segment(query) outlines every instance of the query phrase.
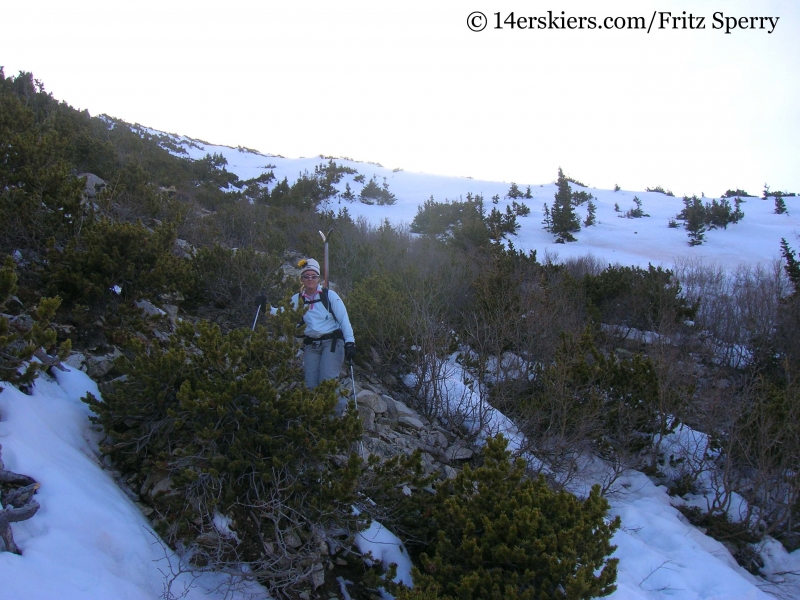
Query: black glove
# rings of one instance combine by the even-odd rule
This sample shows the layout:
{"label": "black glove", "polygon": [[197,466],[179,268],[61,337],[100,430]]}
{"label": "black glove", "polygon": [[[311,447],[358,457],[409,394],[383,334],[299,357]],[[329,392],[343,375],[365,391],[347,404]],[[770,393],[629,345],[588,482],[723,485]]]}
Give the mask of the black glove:
{"label": "black glove", "polygon": [[351,361],[355,358],[356,352],[356,347],[354,342],[346,342],[344,347],[345,357],[346,360]]}
{"label": "black glove", "polygon": [[266,295],[262,294],[261,294],[255,298],[255,304],[256,306],[261,308],[262,312],[267,310],[267,299]]}

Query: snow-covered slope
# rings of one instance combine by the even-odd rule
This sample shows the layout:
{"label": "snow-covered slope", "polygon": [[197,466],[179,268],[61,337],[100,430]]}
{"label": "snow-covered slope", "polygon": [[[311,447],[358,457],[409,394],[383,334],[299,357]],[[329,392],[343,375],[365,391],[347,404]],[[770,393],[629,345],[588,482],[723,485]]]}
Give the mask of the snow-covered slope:
{"label": "snow-covered slope", "polygon": [[[738,266],[768,263],[780,257],[780,240],[785,237],[792,247],[800,246],[800,197],[785,198],[788,214],[775,214],[774,199],[761,200],[761,190],[745,190],[758,197],[742,198],[745,217],[739,223],[705,233],[706,242],[699,246],[690,247],[684,227],[670,228],[669,223],[683,208],[683,199],[661,193],[623,189],[617,191],[572,185],[573,191],[585,191],[595,198],[597,224],[577,232],[577,243],[556,244],[553,235],[545,231],[542,225],[544,203],[552,206],[556,190],[554,173],[552,182],[515,182],[523,193],[529,188],[531,197],[516,200],[531,208],[530,216],[517,218],[521,227],[517,235],[512,237],[515,247],[526,252],[535,250],[540,261],[550,258],[555,261],[591,255],[605,263],[646,267],[650,264],[668,267],[678,261],[699,260],[732,269]],[[488,211],[493,205],[492,196],[500,196],[496,207],[504,212],[512,200],[506,197],[511,183],[474,180],[468,177],[449,177],[387,169],[379,165],[334,158],[337,164],[353,168],[368,181],[374,176],[379,184],[386,182],[398,201],[392,206],[367,205],[357,199],[352,202],[333,197],[327,207],[335,211],[344,206],[353,217],[363,217],[376,226],[387,219],[394,225],[411,224],[421,203],[432,197],[437,201],[464,199],[468,193],[483,196]],[[226,168],[245,181],[272,170],[278,182],[286,177],[290,185],[305,172],[313,175],[315,166],[327,164],[329,157],[287,158],[246,149],[212,145],[182,136],[170,135],[171,140],[186,151],[182,156],[198,160],[208,154],[221,154],[228,162]],[[342,192],[348,183],[357,197],[363,185],[353,180],[356,175],[345,175],[336,187]],[[629,219],[621,216],[635,207],[634,196],[642,201],[642,209],[649,217]],[[716,190],[703,201],[721,197],[727,190]],[[577,209],[582,221],[586,215],[585,204]],[[566,174],[581,182],[580,173]]]}

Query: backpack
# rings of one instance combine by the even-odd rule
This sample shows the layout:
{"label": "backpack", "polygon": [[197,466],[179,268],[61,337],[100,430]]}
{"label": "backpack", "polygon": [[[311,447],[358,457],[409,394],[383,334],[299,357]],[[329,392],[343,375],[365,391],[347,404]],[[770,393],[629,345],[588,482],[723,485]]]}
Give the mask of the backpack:
{"label": "backpack", "polygon": [[[316,300],[308,301],[302,296],[302,292],[298,293],[298,298],[303,300],[303,305],[307,306],[317,302],[321,302],[325,308],[333,318],[338,327],[335,331],[316,339],[304,336],[304,343],[306,344],[325,339],[333,339],[330,351],[335,352],[338,339],[344,339],[341,327],[335,315],[331,309],[328,294],[328,288],[323,286],[319,294],[320,297]],[[298,328],[304,324],[302,316],[298,324]]]}
{"label": "backpack", "polygon": [[[329,289],[323,286],[318,299],[310,301],[308,301],[302,296],[302,291],[298,293],[298,300],[302,299],[304,307],[318,302],[321,302],[324,307],[331,315],[334,319],[338,326],[339,323],[335,315],[330,308],[329,295],[328,296]],[[299,325],[303,323],[302,318],[298,324]]]}

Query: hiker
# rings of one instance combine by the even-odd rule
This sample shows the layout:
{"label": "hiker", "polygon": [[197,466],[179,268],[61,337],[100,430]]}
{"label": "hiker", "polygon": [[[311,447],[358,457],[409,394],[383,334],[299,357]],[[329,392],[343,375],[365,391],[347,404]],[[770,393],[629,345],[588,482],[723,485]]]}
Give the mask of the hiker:
{"label": "hiker", "polygon": [[[303,287],[301,291],[292,296],[291,300],[295,307],[308,306],[302,319],[305,324],[304,342],[304,369],[306,386],[311,390],[324,380],[338,379],[344,360],[352,361],[356,352],[354,335],[344,303],[338,294],[320,285],[320,266],[317,260],[308,258],[300,261],[301,272],[300,276]],[[346,400],[340,396],[336,409],[336,414],[341,416],[346,406]],[[278,311],[273,308],[271,312]]]}

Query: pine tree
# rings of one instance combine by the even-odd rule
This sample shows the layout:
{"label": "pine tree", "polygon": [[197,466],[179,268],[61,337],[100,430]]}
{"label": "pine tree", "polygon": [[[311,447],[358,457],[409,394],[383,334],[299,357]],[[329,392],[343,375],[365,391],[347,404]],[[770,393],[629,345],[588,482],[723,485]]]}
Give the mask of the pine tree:
{"label": "pine tree", "polygon": [[775,195],[775,205],[774,214],[787,214],[787,208],[784,200],[781,194],[778,191]]}
{"label": "pine tree", "polygon": [[512,182],[508,192],[505,196],[511,199],[515,199],[524,197],[523,191],[521,191],[516,183]]}
{"label": "pine tree", "polygon": [[[354,504],[368,511],[359,498],[358,487],[365,484],[370,499],[386,504],[403,502],[400,483],[410,482],[409,472],[420,472],[419,461],[390,461],[381,466],[373,456],[365,466],[352,449],[362,430],[353,403],[341,418],[331,418],[337,399],[337,381],[326,381],[311,391],[301,384],[293,341],[299,312],[284,304],[284,311],[270,319],[266,327],[236,329],[227,334],[208,322],[182,322],[166,346],[135,344],[133,362],[121,365],[128,378],[118,381],[105,392],[102,403],[90,394],[85,399],[109,438],[103,449],[130,483],[142,490],[142,500],[154,507],[155,526],[170,546],[183,545],[194,566],[212,570],[235,564],[244,577],[257,579],[274,592],[300,585],[312,575],[308,567],[331,532],[337,536],[360,527],[352,510]],[[232,536],[220,531],[216,523],[218,515],[230,519]],[[152,489],[160,481],[163,488],[159,494]]]}
{"label": "pine tree", "polygon": [[786,264],[784,267],[786,273],[793,285],[796,294],[800,294],[800,261],[795,257],[795,253],[789,245],[785,238],[781,238],[781,252]]}
{"label": "pine tree", "polygon": [[701,199],[695,196],[689,197],[685,196],[683,200],[684,204],[684,209],[677,217],[685,221],[684,225],[689,237],[689,246],[701,245],[703,243],[706,229],[706,211]]}
{"label": "pine tree", "polygon": [[555,200],[551,211],[552,223],[551,232],[557,236],[556,241],[561,243],[576,241],[576,238],[571,234],[580,230],[580,224],[572,203],[572,191],[568,181],[559,167],[557,184],[558,190],[555,195]]}
{"label": "pine tree", "polygon": [[547,203],[545,201],[543,208],[543,217],[542,224],[544,225],[544,229],[549,232],[552,232],[552,228],[553,224],[551,212]]}
{"label": "pine tree", "polygon": [[609,541],[619,525],[619,518],[605,522],[608,505],[596,485],[583,503],[567,492],[553,492],[542,479],[526,479],[524,459],[510,460],[505,441],[502,436],[487,440],[484,464],[473,471],[468,465],[453,481],[440,484],[431,503],[432,538],[421,555],[419,569],[414,569],[414,583],[421,595],[407,593],[401,598],[502,598],[512,600],[532,600],[542,598],[562,598],[577,600],[608,595],[615,590],[617,559],[607,558],[615,550]]}
{"label": "pine tree", "polygon": [[340,194],[341,198],[349,202],[355,201],[355,196],[350,186],[348,181],[346,185],[345,191]]}
{"label": "pine tree", "polygon": [[590,227],[596,223],[596,205],[590,200],[587,206],[587,214],[586,218],[584,222],[584,227]]}

